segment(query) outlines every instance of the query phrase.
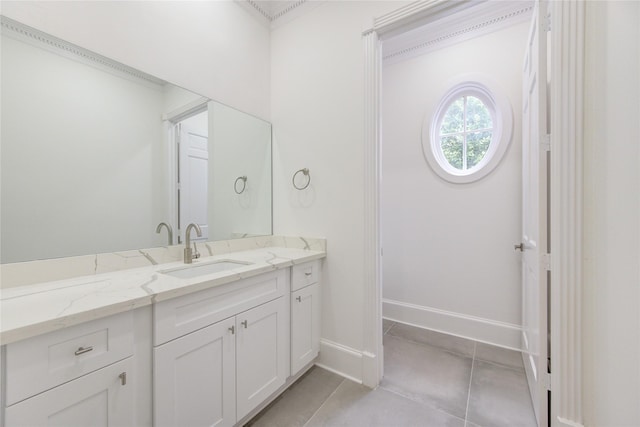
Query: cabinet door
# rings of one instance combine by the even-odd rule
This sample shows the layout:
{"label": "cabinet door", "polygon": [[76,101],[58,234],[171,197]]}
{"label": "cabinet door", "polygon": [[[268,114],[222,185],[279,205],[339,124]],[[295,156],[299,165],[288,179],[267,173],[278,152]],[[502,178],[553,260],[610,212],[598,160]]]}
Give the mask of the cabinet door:
{"label": "cabinet door", "polygon": [[291,294],[291,371],[292,376],[315,358],[318,354],[319,350],[320,316],[320,300],[318,283],[303,288],[296,291]]}
{"label": "cabinet door", "polygon": [[8,407],[5,414],[7,426],[62,426],[69,427],[76,426],[80,427],[91,426],[134,426],[133,391],[134,387],[133,382],[132,362],[129,358],[94,372]]}
{"label": "cabinet door", "polygon": [[235,412],[235,319],[231,318],[217,323],[162,345],[154,349],[154,426],[232,426],[236,421]]}
{"label": "cabinet door", "polygon": [[284,384],[288,375],[289,365],[289,317],[285,297],[281,297],[268,303],[261,305],[236,316],[238,332],[236,344],[237,356],[237,415],[238,421]]}

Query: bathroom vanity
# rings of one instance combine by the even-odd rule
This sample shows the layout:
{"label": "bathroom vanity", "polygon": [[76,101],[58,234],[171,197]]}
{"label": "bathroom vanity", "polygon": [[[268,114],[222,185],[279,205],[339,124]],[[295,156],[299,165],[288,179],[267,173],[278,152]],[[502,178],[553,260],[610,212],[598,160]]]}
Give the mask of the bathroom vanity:
{"label": "bathroom vanity", "polygon": [[6,289],[2,293],[2,424],[7,426],[60,425],[154,425],[158,426],[199,425],[233,426],[247,421],[310,367],[318,355],[320,314],[320,263],[326,252],[282,247],[268,247],[207,257],[188,265],[176,262]]}
{"label": "bathroom vanity", "polygon": [[[1,15],[3,98],[2,215],[0,323],[0,426],[70,425],[87,426],[230,426],[244,423],[310,367],[319,353],[321,261],[326,255],[325,239],[273,236],[271,123],[12,19]],[[192,221],[200,236],[188,258],[199,251],[204,257],[185,265],[183,253]]]}

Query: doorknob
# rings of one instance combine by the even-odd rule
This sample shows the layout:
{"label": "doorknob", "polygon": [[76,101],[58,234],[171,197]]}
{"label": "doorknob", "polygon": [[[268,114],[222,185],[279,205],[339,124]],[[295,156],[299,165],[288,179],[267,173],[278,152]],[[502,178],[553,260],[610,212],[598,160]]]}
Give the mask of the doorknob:
{"label": "doorknob", "polygon": [[522,252],[524,249],[524,243],[521,243],[517,245],[514,245],[514,250],[520,250]]}

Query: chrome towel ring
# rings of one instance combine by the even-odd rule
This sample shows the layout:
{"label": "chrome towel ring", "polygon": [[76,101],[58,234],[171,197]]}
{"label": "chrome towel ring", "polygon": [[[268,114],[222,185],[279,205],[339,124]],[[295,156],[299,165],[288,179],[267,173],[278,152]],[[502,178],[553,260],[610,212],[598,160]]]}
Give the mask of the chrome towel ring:
{"label": "chrome towel ring", "polygon": [[[309,185],[311,181],[310,173],[308,168],[304,168],[299,170],[293,175],[292,182],[293,186],[298,190],[302,190],[306,189]],[[296,176],[301,173],[307,177],[307,181],[305,185],[303,186],[298,186],[296,183]]]}
{"label": "chrome towel ring", "polygon": [[[242,194],[245,190],[246,188],[247,176],[240,176],[235,180],[234,185],[234,190],[236,194]],[[237,185],[239,181],[242,181],[242,187],[239,191],[238,189],[238,185]]]}

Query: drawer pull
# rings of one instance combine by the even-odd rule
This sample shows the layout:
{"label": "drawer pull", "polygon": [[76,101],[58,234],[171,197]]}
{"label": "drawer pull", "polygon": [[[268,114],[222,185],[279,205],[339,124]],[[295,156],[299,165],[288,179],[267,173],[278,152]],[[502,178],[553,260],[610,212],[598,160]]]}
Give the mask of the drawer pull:
{"label": "drawer pull", "polygon": [[240,323],[244,326],[245,330],[248,326],[248,324],[247,320],[245,320]]}
{"label": "drawer pull", "polygon": [[301,302],[302,298],[301,300],[301,296],[297,296],[296,299],[298,302]]}
{"label": "drawer pull", "polygon": [[304,273],[307,277],[312,275],[312,272],[306,272]]}
{"label": "drawer pull", "polygon": [[87,346],[89,347],[79,347],[74,353],[76,356],[89,352],[93,350],[93,347],[91,346]]}
{"label": "drawer pull", "polygon": [[121,381],[121,385],[126,385],[126,372],[122,372],[118,377],[119,377]]}
{"label": "drawer pull", "polygon": [[232,326],[227,329],[231,332],[232,335],[235,334],[235,326]]}

